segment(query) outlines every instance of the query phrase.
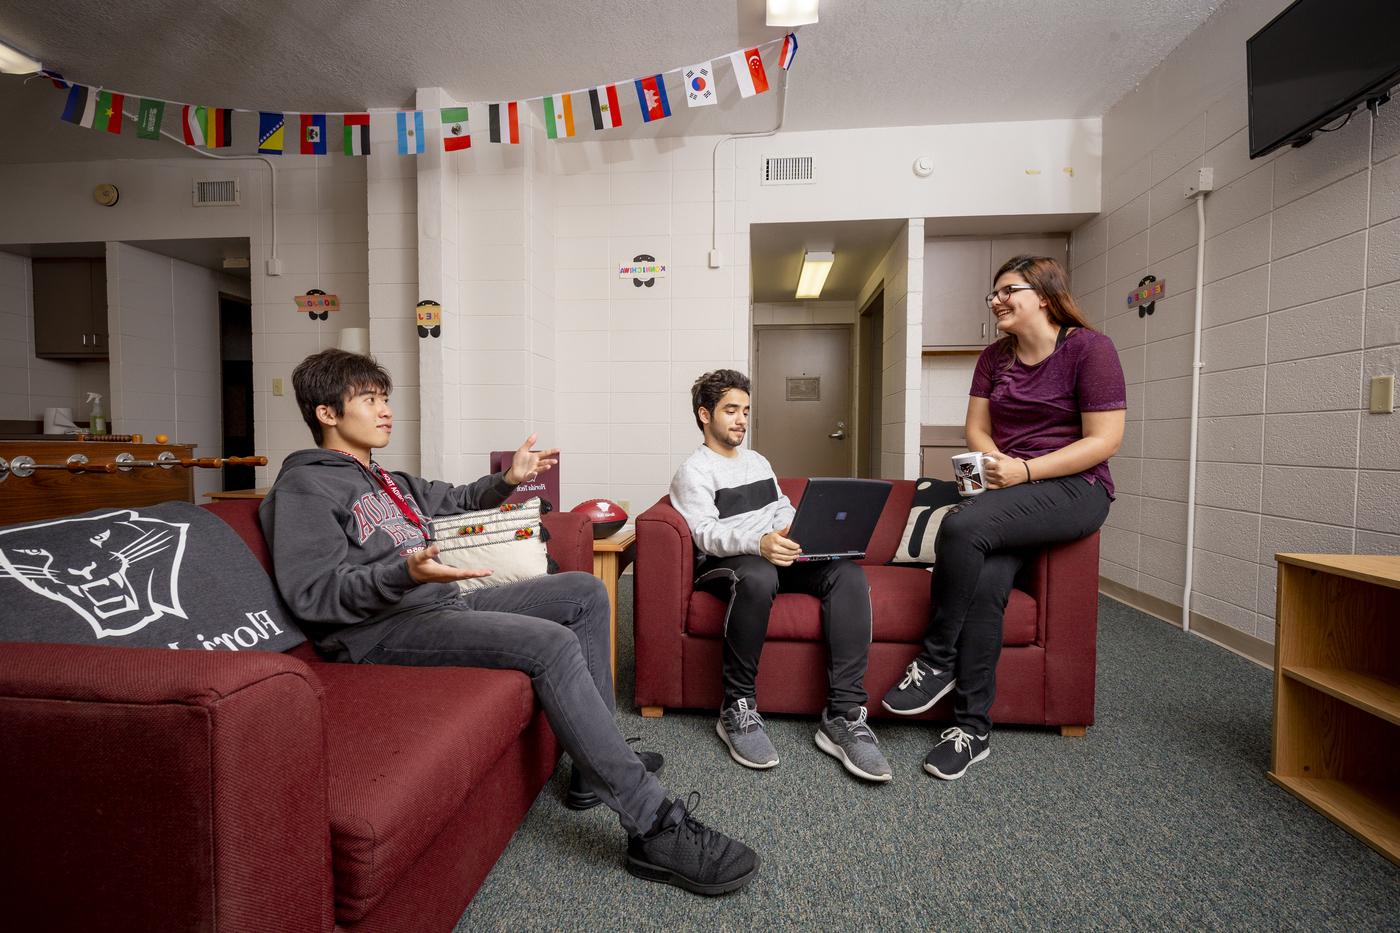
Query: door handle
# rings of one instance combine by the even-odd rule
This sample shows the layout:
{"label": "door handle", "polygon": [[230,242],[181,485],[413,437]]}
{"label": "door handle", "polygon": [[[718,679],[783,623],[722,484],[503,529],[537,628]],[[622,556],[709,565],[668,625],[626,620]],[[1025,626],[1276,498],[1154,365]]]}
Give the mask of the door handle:
{"label": "door handle", "polygon": [[832,439],[845,439],[846,435],[845,430],[845,421],[837,421],[837,430],[834,432],[829,434],[828,437]]}

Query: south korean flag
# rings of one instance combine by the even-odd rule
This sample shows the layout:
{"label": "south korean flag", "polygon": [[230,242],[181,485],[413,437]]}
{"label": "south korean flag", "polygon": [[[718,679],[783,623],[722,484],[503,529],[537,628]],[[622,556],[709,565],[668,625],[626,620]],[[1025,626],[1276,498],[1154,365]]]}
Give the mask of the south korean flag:
{"label": "south korean flag", "polygon": [[697,107],[714,105],[718,100],[711,62],[691,66],[684,71],[684,84],[687,94],[687,102],[690,107]]}

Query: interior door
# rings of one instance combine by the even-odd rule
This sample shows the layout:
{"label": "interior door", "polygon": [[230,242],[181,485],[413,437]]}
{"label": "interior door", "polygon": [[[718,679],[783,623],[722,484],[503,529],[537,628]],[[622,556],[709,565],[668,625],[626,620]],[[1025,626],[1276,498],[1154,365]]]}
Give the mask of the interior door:
{"label": "interior door", "polygon": [[809,477],[816,476],[839,477],[852,475],[852,333],[849,325],[823,326],[763,327],[757,330],[754,392],[752,400],[753,446],[771,462],[777,476]]}

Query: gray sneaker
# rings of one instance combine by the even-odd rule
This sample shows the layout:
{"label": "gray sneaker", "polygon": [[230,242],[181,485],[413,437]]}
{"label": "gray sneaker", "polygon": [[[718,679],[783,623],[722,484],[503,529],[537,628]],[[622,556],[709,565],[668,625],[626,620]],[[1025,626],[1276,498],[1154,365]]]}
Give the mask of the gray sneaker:
{"label": "gray sneaker", "polygon": [[841,761],[847,771],[860,778],[876,782],[886,782],[892,779],[891,767],[878,747],[878,741],[866,721],[868,711],[863,706],[851,708],[846,715],[828,718],[825,710],[821,713],[820,727],[815,736],[815,742],[820,749]]}
{"label": "gray sneaker", "polygon": [[776,751],[765,733],[763,720],[757,711],[754,698],[741,698],[733,704],[723,709],[716,725],[716,732],[728,748],[732,758],[740,764],[753,769],[769,769],[780,763]]}

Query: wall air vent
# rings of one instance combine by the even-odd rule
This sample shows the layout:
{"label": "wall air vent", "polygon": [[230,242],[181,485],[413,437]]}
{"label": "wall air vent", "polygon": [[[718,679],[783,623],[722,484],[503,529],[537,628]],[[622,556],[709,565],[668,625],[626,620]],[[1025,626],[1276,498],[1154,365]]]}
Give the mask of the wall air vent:
{"label": "wall air vent", "polygon": [[764,157],[761,185],[793,185],[814,183],[814,156],[784,156],[782,157]]}
{"label": "wall air vent", "polygon": [[222,180],[195,181],[193,189],[193,206],[235,206],[240,204],[240,198],[238,179]]}

